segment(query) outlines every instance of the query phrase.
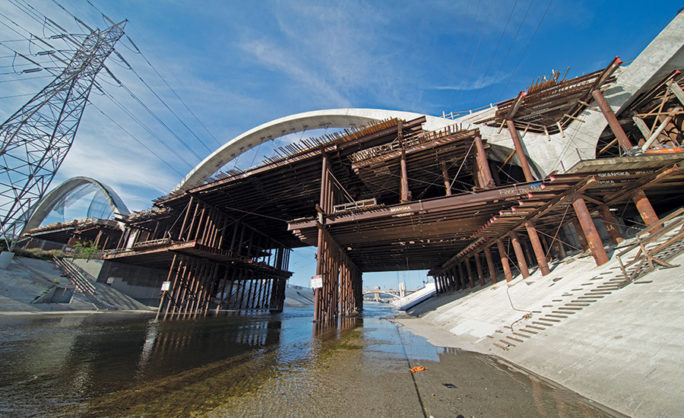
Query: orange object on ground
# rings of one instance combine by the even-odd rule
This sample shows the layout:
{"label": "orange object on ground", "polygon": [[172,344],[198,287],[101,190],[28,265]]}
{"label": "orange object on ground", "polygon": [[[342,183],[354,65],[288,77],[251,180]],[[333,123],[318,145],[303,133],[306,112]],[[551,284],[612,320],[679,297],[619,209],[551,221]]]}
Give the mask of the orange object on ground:
{"label": "orange object on ground", "polygon": [[423,371],[428,370],[425,367],[421,366],[417,366],[410,369],[411,373],[414,373]]}
{"label": "orange object on ground", "polygon": [[683,152],[682,148],[680,147],[669,147],[671,148],[666,148],[654,149],[646,151],[647,154],[662,154],[679,153]]}

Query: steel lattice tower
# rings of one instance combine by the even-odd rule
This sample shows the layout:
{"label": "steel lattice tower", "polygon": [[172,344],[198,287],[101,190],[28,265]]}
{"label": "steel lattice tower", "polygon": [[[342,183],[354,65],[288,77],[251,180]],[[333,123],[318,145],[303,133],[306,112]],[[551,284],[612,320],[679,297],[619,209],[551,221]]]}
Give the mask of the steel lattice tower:
{"label": "steel lattice tower", "polygon": [[105,30],[92,31],[86,38],[74,55],[64,71],[0,126],[0,235],[10,243],[20,234],[33,209],[42,198],[71,147],[97,74],[103,67],[106,59],[112,52],[116,43],[122,36],[126,20]]}

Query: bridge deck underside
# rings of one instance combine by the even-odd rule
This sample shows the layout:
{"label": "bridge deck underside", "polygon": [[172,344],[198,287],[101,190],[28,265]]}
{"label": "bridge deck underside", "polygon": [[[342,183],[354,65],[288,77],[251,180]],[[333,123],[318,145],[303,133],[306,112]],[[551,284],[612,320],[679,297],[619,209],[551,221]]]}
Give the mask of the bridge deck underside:
{"label": "bridge deck underside", "polygon": [[[333,204],[372,198],[378,203],[370,212],[386,210],[399,202],[399,175],[392,172],[398,170],[400,156],[397,150],[397,132],[401,129],[406,158],[409,188],[414,200],[434,200],[446,192],[440,162],[444,162],[447,176],[455,180],[453,190],[470,192],[459,199],[468,200],[474,186],[473,163],[475,151],[472,139],[479,134],[477,130],[459,131],[452,128],[436,133],[427,133],[420,130],[421,119],[407,122],[393,121],[382,122],[382,127],[348,141],[333,142],[312,150],[304,151],[284,159],[189,190],[186,194],[177,194],[158,200],[157,205],[181,214],[192,196],[218,209],[236,221],[244,222],[261,231],[267,231],[271,238],[289,248],[316,244],[316,234],[303,240],[288,229],[286,220],[311,218],[320,198],[321,155],[326,154],[336,190]],[[368,222],[363,231],[340,225],[340,231],[333,227],[334,234],[346,233],[350,236],[343,247],[352,246],[363,271],[399,270],[409,268],[427,268],[453,248],[456,242],[471,234],[486,216],[510,205],[497,192],[465,212],[439,210],[435,213],[423,213],[409,217],[404,214],[392,214],[391,221]],[[354,237],[360,232],[377,238],[368,244]],[[153,217],[145,221],[149,230],[154,228]],[[369,155],[367,149],[380,148]],[[167,223],[173,220],[164,212]],[[329,216],[333,223],[337,214]],[[422,245],[426,238],[431,245]]]}
{"label": "bridge deck underside", "polygon": [[[396,136],[398,121],[392,120],[379,124],[380,128],[369,131],[368,135],[357,135],[350,140],[339,142],[334,141],[261,166],[190,190],[183,194],[171,195],[157,201],[157,205],[170,208],[178,213],[182,211],[191,195],[221,210],[235,219],[248,224],[261,231],[266,231],[275,240],[290,248],[301,247],[303,244],[287,230],[287,220],[310,216],[315,213],[315,207],[319,200],[321,155],[326,154],[330,160],[331,170],[336,179],[342,184],[348,193],[358,200],[374,196],[352,169],[349,156],[363,148],[388,142]],[[421,131],[420,127],[424,118],[402,124],[404,132],[407,138]]]}
{"label": "bridge deck underside", "polygon": [[[472,236],[490,217],[515,204],[521,196],[539,189],[540,182],[509,187],[424,201],[329,217],[326,221],[326,226],[334,239],[363,271],[394,271],[428,269],[447,259],[470,242]],[[305,242],[315,246],[317,238],[316,220],[311,219],[290,222],[290,229]]]}
{"label": "bridge deck underside", "polygon": [[[191,270],[190,286],[207,286],[214,299],[201,294],[205,309],[227,294],[218,288],[241,281],[271,279],[275,306],[279,306],[280,287],[286,278],[287,263],[282,257],[284,250],[307,245],[317,246],[317,275],[321,276],[322,288],[316,290],[314,319],[326,321],[361,310],[361,272],[427,269],[438,272],[464,264],[473,283],[470,261],[475,254],[477,277],[483,283],[483,255],[487,255],[487,268],[494,273],[490,250],[497,252],[508,279],[511,275],[506,248],[514,247],[519,270],[524,274],[535,261],[530,252],[532,246],[537,261],[548,256],[561,225],[572,220],[567,215],[574,201],[585,199],[583,227],[592,222],[590,211],[626,204],[636,193],[676,193],[684,181],[677,168],[682,155],[624,157],[595,164],[584,162],[564,175],[553,175],[536,182],[518,183],[519,179],[509,177],[508,184],[496,186],[486,156],[486,146],[478,130],[460,130],[455,125],[438,132],[425,132],[420,128],[424,118],[408,121],[391,120],[305,148],[293,147],[290,153],[260,166],[157,200],[157,209],[127,217],[128,230],[120,241],[118,254],[112,253],[108,258],[133,264],[167,266],[173,284]],[[526,221],[535,223],[540,236],[530,233]],[[515,232],[526,230],[531,238],[520,240]],[[181,297],[186,290],[173,287],[173,297]],[[259,262],[275,268],[262,272]],[[246,306],[263,306],[250,298]]]}
{"label": "bridge deck underside", "polygon": [[[356,212],[352,214],[333,215],[326,219],[327,228],[333,238],[363,271],[387,271],[417,269],[430,269],[444,265],[455,255],[465,256],[479,248],[490,247],[497,239],[504,238],[512,231],[524,231],[525,221],[533,221],[542,235],[549,237],[555,236],[560,225],[575,219],[570,200],[577,192],[587,200],[589,208],[594,212],[603,203],[614,206],[627,203],[636,190],[645,190],[650,194],[675,194],[684,183],[684,175],[676,166],[682,159],[682,155],[621,158],[611,161],[603,160],[601,165],[581,164],[570,174],[552,176],[542,181],[412,203]],[[317,238],[317,222],[314,218],[290,222],[289,228],[306,243],[315,245]]]}
{"label": "bridge deck underside", "polygon": [[637,191],[646,191],[650,196],[661,195],[677,195],[684,182],[684,172],[678,168],[684,158],[681,154],[667,156],[647,156],[615,158],[611,160],[602,160],[602,165],[596,165],[589,162],[581,162],[567,174],[552,176],[545,181],[543,190],[525,195],[509,209],[487,220],[479,230],[472,235],[470,244],[456,255],[462,257],[481,249],[490,246],[513,231],[524,233],[526,222],[532,222],[539,231],[553,234],[561,225],[574,219],[572,204],[579,197],[585,200],[590,212],[598,212],[601,206],[618,207],[629,202]]}

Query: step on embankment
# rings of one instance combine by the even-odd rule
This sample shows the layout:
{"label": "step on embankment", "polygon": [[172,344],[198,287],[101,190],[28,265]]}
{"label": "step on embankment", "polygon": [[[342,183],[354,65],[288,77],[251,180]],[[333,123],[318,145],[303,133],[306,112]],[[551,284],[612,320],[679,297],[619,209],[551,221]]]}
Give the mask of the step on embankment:
{"label": "step on embankment", "polygon": [[496,331],[505,336],[498,341],[504,344],[493,343],[493,346],[501,350],[507,351],[533,338],[541,332],[567,319],[608,295],[622,287],[609,284],[609,280],[615,280],[617,275],[622,272],[609,272],[610,276],[604,275],[595,276],[591,282],[582,283],[583,288],[575,288],[561,296],[572,299],[552,299],[552,303],[542,305],[543,310],[531,312],[531,317],[512,329],[506,327]]}
{"label": "step on embankment", "polygon": [[75,286],[76,290],[80,293],[99,310],[148,310],[148,307],[134,299],[105,284],[97,282],[95,278],[80,268],[68,259],[55,257],[53,261]]}
{"label": "step on embankment", "polygon": [[[516,327],[505,326],[495,332],[504,336],[492,345],[501,350],[508,351],[533,338],[546,329],[559,324],[595,303],[631,284],[643,284],[652,283],[652,280],[643,280],[644,274],[655,270],[646,262],[637,266],[633,266],[627,270],[627,275],[635,278],[630,281],[624,275],[619,265],[611,266],[582,283],[577,287],[563,293],[559,299],[558,295],[548,303],[541,305],[542,310],[532,311],[518,322]],[[684,252],[684,238],[656,254],[660,258],[666,260]],[[672,234],[663,236],[659,241],[666,242]]]}

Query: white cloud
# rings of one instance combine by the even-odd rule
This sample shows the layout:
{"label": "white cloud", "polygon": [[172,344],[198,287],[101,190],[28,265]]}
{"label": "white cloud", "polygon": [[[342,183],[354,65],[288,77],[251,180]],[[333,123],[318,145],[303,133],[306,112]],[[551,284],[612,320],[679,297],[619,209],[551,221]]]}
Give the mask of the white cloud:
{"label": "white cloud", "polygon": [[243,42],[239,45],[243,51],[251,55],[270,68],[281,71],[308,90],[307,95],[312,93],[322,97],[335,106],[347,107],[350,103],[343,95],[315,72],[306,67],[303,63],[294,56],[273,43],[266,40],[252,40]]}
{"label": "white cloud", "polygon": [[[77,176],[84,176],[91,177],[114,188],[119,194],[127,205],[136,206],[130,202],[145,201],[145,206],[149,206],[151,197],[159,196],[168,193],[179,179],[153,162],[146,153],[130,150],[123,150],[107,147],[93,146],[87,138],[81,138],[75,143],[60,169],[59,176],[61,180]],[[146,189],[154,194],[141,199],[134,190],[139,188]]]}
{"label": "white cloud", "polygon": [[277,24],[276,30],[254,33],[252,28],[245,28],[243,40],[239,42],[241,50],[259,59],[265,68],[276,69],[297,82],[301,89],[297,96],[307,101],[308,107],[362,106],[364,102],[383,103],[387,108],[400,106],[400,97],[406,98],[399,86],[410,77],[411,66],[396,65],[401,61],[402,52],[397,49],[398,40],[389,38],[391,23],[387,10],[372,5],[356,2],[331,3],[321,4],[295,1],[284,3],[276,2],[271,9]]}
{"label": "white cloud", "polygon": [[471,81],[467,80],[462,80],[455,84],[442,86],[434,86],[430,89],[439,90],[468,91],[479,90],[496,84],[506,79],[507,76],[500,74],[488,75],[481,75],[476,79]]}

